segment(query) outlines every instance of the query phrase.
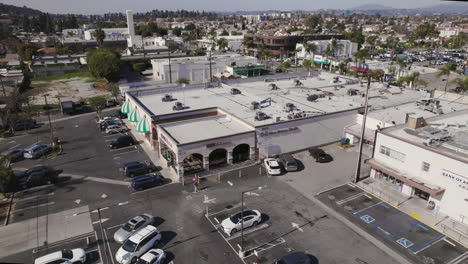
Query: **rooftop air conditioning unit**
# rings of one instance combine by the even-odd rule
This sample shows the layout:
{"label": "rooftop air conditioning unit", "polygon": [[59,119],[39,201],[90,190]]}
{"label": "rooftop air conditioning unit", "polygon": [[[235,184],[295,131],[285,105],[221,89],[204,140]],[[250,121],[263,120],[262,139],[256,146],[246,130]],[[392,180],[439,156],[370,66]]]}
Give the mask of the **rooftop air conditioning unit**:
{"label": "rooftop air conditioning unit", "polygon": [[260,103],[256,101],[252,101],[254,102],[251,102],[251,110],[261,109],[260,108]]}

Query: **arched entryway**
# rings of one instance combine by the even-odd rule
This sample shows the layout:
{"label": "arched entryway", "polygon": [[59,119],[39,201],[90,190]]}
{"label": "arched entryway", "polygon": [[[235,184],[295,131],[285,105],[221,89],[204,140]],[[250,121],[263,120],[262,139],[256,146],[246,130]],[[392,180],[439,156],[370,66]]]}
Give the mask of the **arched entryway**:
{"label": "arched entryway", "polygon": [[245,161],[250,159],[250,146],[247,144],[240,144],[235,147],[232,152],[233,163],[237,163]]}
{"label": "arched entryway", "polygon": [[220,167],[227,165],[227,150],[225,149],[216,149],[209,154],[209,167],[210,169]]}
{"label": "arched entryway", "polygon": [[195,153],[188,155],[184,158],[183,163],[184,175],[199,172],[204,170],[203,165],[203,155],[199,153]]}

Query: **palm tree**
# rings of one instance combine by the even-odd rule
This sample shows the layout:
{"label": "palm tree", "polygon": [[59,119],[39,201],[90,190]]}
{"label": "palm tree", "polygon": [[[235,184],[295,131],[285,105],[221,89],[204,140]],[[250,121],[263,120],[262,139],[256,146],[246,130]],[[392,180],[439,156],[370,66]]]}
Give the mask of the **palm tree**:
{"label": "palm tree", "polygon": [[303,61],[303,65],[308,71],[308,75],[310,76],[311,69],[312,70],[314,69],[317,68],[317,64],[312,60],[305,60]]}
{"label": "palm tree", "polygon": [[449,83],[450,74],[453,72],[457,72],[456,69],[456,64],[452,62],[446,64],[442,67],[437,75],[439,77],[446,75],[447,76],[446,81],[445,87],[444,89],[445,93],[447,91],[448,81]]}
{"label": "palm tree", "polygon": [[227,39],[223,38],[221,38],[217,40],[217,42],[218,48],[224,52],[225,52],[228,47],[228,43]]}
{"label": "palm tree", "polygon": [[396,62],[398,65],[399,67],[397,79],[401,78],[401,74],[403,73],[405,68],[406,68],[407,64],[407,62],[406,58],[397,58]]}
{"label": "palm tree", "polygon": [[427,82],[423,80],[419,80],[420,73],[418,72],[412,72],[412,73],[404,77],[403,76],[403,81],[408,83],[408,84],[411,88],[415,88],[418,86],[416,85],[427,86]]}
{"label": "palm tree", "polygon": [[342,49],[343,48],[343,44],[339,43],[338,42],[334,37],[331,41],[330,47],[332,52],[332,56],[336,57],[336,51],[338,51]]}
{"label": "palm tree", "polygon": [[101,28],[97,28],[93,33],[93,36],[96,40],[98,47],[102,47],[102,46],[104,42],[105,37],[106,37],[105,33]]}
{"label": "palm tree", "polygon": [[[304,48],[307,53],[315,53],[316,50],[317,52],[318,47],[315,43],[311,42],[310,43],[306,42],[304,43],[303,44]],[[314,57],[310,58],[313,59],[313,58]]]}
{"label": "palm tree", "polygon": [[463,76],[465,77],[459,77],[452,81],[453,84],[454,82],[457,86],[457,89],[459,86],[461,90],[460,93],[463,93],[464,91],[468,91],[468,75]]}

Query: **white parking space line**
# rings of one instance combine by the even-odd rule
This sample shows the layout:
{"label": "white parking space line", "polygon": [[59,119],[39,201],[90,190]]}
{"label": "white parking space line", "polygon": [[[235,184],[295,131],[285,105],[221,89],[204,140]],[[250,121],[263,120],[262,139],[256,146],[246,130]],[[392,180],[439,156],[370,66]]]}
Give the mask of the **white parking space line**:
{"label": "white parking space line", "polygon": [[43,195],[39,195],[30,197],[22,198],[21,200],[21,198],[17,201],[16,202],[16,203],[25,201],[38,198],[48,196],[54,195],[55,193],[53,192],[48,194]]}
{"label": "white parking space line", "polygon": [[362,192],[346,198],[342,200],[335,202],[339,205],[340,205],[347,202],[358,198],[366,194],[363,192]]}
{"label": "white parking space line", "polygon": [[[259,226],[251,228],[245,228],[244,233],[243,231],[244,236],[246,235],[269,227],[269,225],[265,223]],[[237,238],[241,236],[241,232],[239,231],[234,235],[229,237],[225,240],[229,241],[233,239]]]}
{"label": "white parking space line", "polygon": [[14,149],[20,146],[21,146],[21,144],[17,144],[13,146],[8,149],[9,150]]}
{"label": "white parking space line", "polygon": [[27,207],[25,208],[17,209],[13,210],[12,214],[13,213],[16,213],[24,211],[33,209],[41,207],[48,206],[55,204],[55,202],[51,202],[47,203],[41,204],[34,206]]}
{"label": "white parking space line", "polygon": [[[29,188],[29,189],[18,192],[17,191],[17,195],[20,195],[34,191],[37,191],[49,188],[50,187],[55,185],[53,184],[47,184],[49,185],[45,185]],[[26,170],[25,168],[24,170]]]}
{"label": "white parking space line", "polygon": [[132,150],[120,153],[113,154],[113,156],[117,156],[126,154],[135,152],[138,150],[135,148],[136,149]]}
{"label": "white parking space line", "polygon": [[110,230],[115,228],[120,227],[123,225],[121,224],[117,224],[119,225],[110,226],[112,227],[107,227],[106,230]]}
{"label": "white parking space line", "polygon": [[[103,257],[102,251],[100,245],[100,244],[98,241],[97,244],[99,253],[99,257],[102,261],[102,255]],[[99,240],[97,234],[96,230],[94,230],[94,233],[96,241],[97,241]]]}
{"label": "white parking space line", "polygon": [[[257,256],[262,251],[268,250],[278,245],[285,243],[287,241],[283,238],[281,237],[276,240],[279,242],[274,244],[270,243],[265,243],[266,247],[262,246],[264,245],[258,247],[256,248],[258,249],[254,249],[254,253],[255,251]],[[252,256],[253,255],[249,255],[244,258],[248,258]],[[257,248],[261,247],[260,249]],[[249,251],[251,250],[250,248]],[[255,253],[254,254],[255,256]]]}
{"label": "white parking space line", "polygon": [[[225,241],[234,252],[237,256],[238,255],[238,251],[229,243],[221,232],[222,232],[221,230],[217,229],[218,232]],[[206,216],[207,219],[210,223],[211,224],[215,227],[216,225],[213,224],[209,218],[209,217]],[[241,258],[240,258],[243,263],[246,264],[248,264]]]}
{"label": "white parking space line", "polygon": [[124,147],[115,149],[110,149],[111,152],[113,152],[125,149],[134,148],[136,149],[136,146],[126,146],[128,147]]}

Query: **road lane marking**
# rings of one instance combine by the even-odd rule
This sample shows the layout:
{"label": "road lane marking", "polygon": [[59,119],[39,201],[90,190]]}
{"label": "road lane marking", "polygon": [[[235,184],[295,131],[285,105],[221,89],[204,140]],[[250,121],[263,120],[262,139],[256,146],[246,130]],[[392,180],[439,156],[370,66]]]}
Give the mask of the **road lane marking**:
{"label": "road lane marking", "polygon": [[47,203],[41,204],[34,206],[32,206],[24,208],[18,209],[14,209],[12,213],[16,213],[21,212],[27,210],[29,210],[41,207],[48,206],[55,204],[55,202],[51,202]]}
{"label": "road lane marking", "polygon": [[[243,232],[244,236],[246,235],[269,227],[269,224],[265,223],[264,224],[252,228],[248,228],[246,227]],[[241,234],[240,229],[236,234],[225,239],[229,241],[233,239],[237,238],[241,236]]]}
{"label": "road lane marking", "polygon": [[18,202],[17,200],[16,203],[21,202],[28,200],[29,200],[42,197],[54,195],[55,194],[53,191],[52,193],[42,195],[32,196],[33,197],[19,198]]}

